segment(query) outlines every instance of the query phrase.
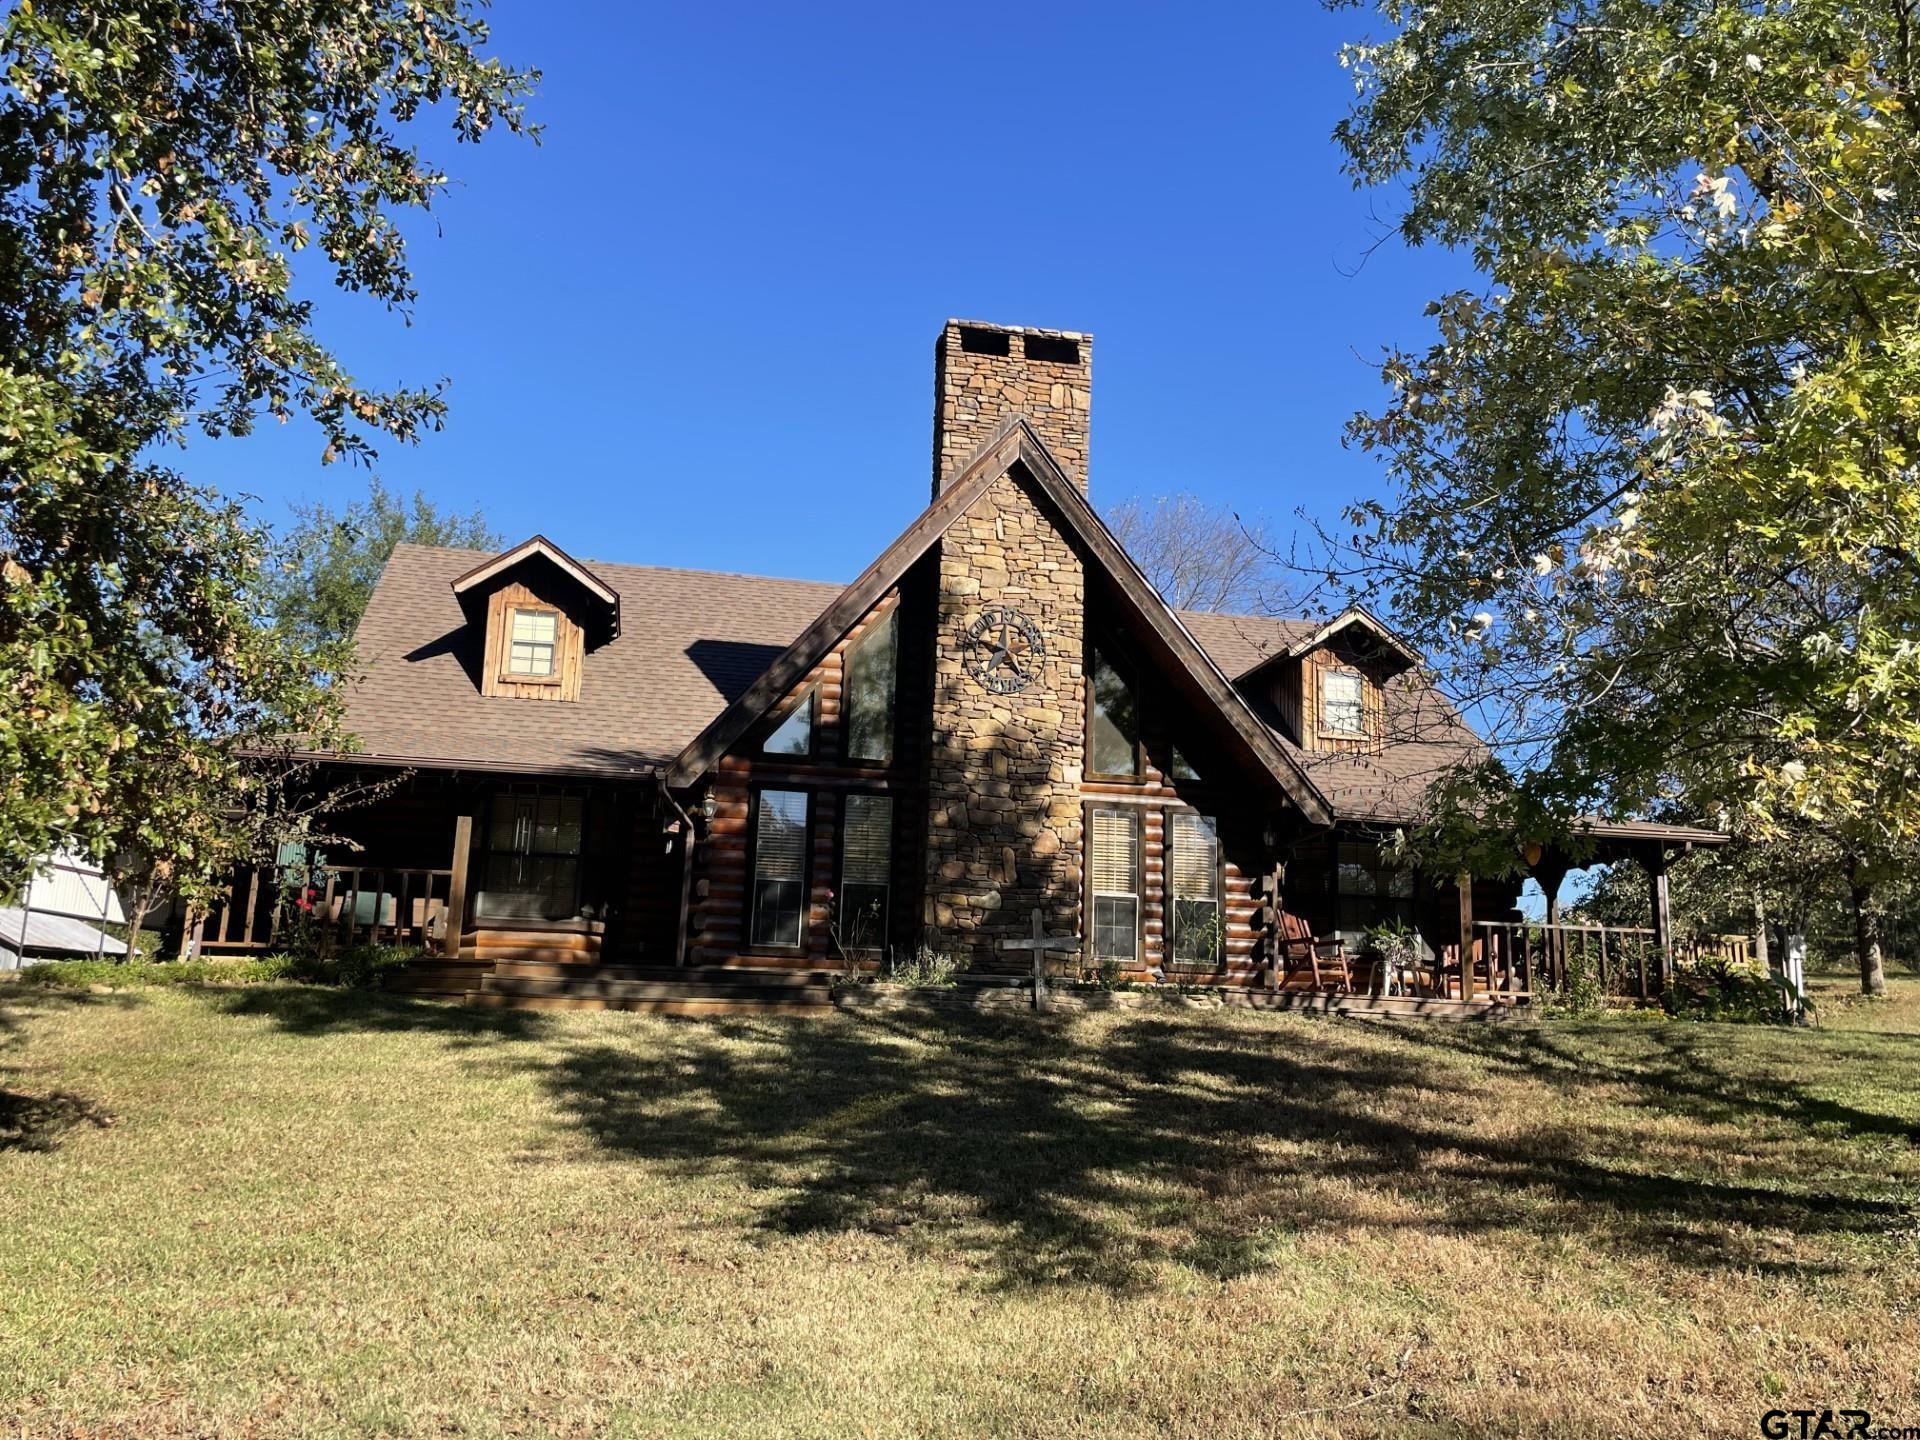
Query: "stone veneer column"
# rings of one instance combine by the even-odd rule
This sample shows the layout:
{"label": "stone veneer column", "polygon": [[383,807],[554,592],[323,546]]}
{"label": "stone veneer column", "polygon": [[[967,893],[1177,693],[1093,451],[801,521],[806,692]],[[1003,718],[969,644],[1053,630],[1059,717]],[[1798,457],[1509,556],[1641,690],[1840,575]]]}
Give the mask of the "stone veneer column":
{"label": "stone veneer column", "polygon": [[[936,345],[933,487],[935,497],[1010,416],[1017,414],[1027,418],[1061,467],[1085,493],[1088,483],[1090,427],[1092,336],[1084,333],[948,320]],[[969,349],[969,337],[987,342],[996,349]]]}
{"label": "stone veneer column", "polygon": [[[1081,890],[1081,783],[1084,765],[1084,575],[1080,557],[1023,485],[1010,475],[997,480],[947,532],[940,545],[929,766],[927,918],[947,948],[974,968],[1026,967],[1029,958],[998,951],[997,941],[1027,932],[1031,912],[1038,907],[1050,934],[1077,933]],[[1045,636],[1046,658],[1035,681],[1014,694],[992,694],[970,673],[966,631],[985,607],[1009,605],[1032,619]]]}

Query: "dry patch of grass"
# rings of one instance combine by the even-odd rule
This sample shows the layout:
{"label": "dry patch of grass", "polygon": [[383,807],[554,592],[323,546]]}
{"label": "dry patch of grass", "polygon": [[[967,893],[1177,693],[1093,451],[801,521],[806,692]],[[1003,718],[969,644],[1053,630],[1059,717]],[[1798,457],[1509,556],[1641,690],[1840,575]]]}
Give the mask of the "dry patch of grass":
{"label": "dry patch of grass", "polygon": [[496,1014],[310,987],[78,996],[0,989],[0,1090],[45,1119],[0,1129],[1,1430],[37,1435],[1327,1435],[1750,1434],[1771,1405],[1865,1405],[1885,1420],[1920,1425],[1920,1048],[1920,983],[1901,981],[1892,1005],[1825,1007],[1826,1028],[1809,1032],[1612,1020],[1533,1027],[1400,1027],[1212,1013],[687,1022],[629,1016]]}

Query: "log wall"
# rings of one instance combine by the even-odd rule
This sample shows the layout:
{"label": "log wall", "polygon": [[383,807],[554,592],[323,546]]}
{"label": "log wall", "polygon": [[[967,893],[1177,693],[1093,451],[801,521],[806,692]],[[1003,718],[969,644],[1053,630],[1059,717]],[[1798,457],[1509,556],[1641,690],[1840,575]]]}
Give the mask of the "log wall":
{"label": "log wall", "polygon": [[[833,897],[838,885],[838,837],[842,797],[853,790],[894,797],[894,836],[888,945],[899,954],[918,944],[925,807],[926,692],[929,668],[926,575],[918,571],[885,597],[717,764],[708,788],[713,810],[696,850],[689,918],[688,960],[692,963],[802,969],[839,965],[831,932]],[[749,927],[751,830],[754,792],[761,788],[801,790],[810,795],[810,855],[803,943],[798,951],[753,946]],[[893,754],[885,765],[844,759],[844,689],[848,654],[892,613],[898,613]],[[815,703],[812,754],[803,757],[761,754],[766,739],[809,694]]]}

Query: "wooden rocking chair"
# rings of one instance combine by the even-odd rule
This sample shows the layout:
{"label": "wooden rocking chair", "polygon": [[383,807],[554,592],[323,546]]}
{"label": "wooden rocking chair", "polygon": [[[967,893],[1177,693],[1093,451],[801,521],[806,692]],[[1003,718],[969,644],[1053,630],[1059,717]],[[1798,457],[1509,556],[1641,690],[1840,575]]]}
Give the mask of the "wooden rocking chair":
{"label": "wooden rocking chair", "polygon": [[1281,912],[1281,949],[1289,988],[1295,974],[1311,972],[1313,990],[1326,993],[1347,994],[1353,992],[1354,960],[1340,938],[1316,939],[1304,919],[1294,914]]}

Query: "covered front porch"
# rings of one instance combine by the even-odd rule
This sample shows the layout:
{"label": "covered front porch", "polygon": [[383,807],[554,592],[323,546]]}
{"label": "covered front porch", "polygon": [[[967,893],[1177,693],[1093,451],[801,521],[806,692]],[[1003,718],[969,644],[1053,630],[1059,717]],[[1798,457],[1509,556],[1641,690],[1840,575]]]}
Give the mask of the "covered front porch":
{"label": "covered front porch", "polygon": [[339,838],[331,843],[283,844],[271,862],[239,868],[215,905],[186,915],[178,949],[184,955],[267,953],[305,944],[336,952],[358,945],[400,945],[447,962],[484,962],[502,958],[637,958],[669,948],[679,867],[668,851],[652,784],[466,771],[424,771],[395,776],[336,768],[321,783],[388,787],[371,802],[338,814],[328,822]]}
{"label": "covered front porch", "polygon": [[[1578,990],[1609,1002],[1648,1004],[1665,993],[1677,966],[1691,966],[1710,955],[1736,964],[1753,960],[1756,945],[1747,935],[1677,935],[1672,924],[1667,878],[1671,859],[1692,848],[1726,843],[1719,832],[1647,822],[1587,822],[1566,845],[1528,845],[1518,859],[1545,896],[1544,915],[1529,917],[1519,907],[1518,881],[1461,874],[1447,880],[1393,865],[1382,846],[1356,831],[1319,839],[1266,881],[1268,942],[1264,981],[1269,991],[1474,1004],[1516,1004]],[[1645,926],[1568,923],[1562,915],[1561,887],[1573,869],[1624,861],[1642,866],[1648,878],[1649,910]]]}

